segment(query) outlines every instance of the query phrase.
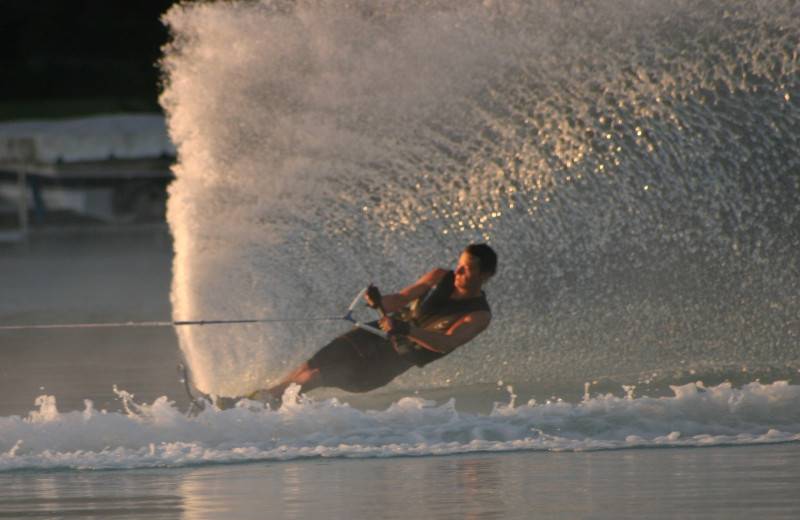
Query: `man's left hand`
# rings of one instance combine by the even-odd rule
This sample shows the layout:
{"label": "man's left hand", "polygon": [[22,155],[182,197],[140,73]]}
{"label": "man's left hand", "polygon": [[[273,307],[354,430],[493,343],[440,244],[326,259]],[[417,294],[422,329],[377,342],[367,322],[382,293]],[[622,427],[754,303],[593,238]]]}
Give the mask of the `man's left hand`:
{"label": "man's left hand", "polygon": [[377,286],[370,284],[367,289],[365,294],[365,298],[369,306],[373,308],[377,308],[382,306],[382,296]]}
{"label": "man's left hand", "polygon": [[410,325],[409,323],[399,319],[390,317],[384,317],[379,322],[380,328],[390,336],[407,336],[410,331]]}

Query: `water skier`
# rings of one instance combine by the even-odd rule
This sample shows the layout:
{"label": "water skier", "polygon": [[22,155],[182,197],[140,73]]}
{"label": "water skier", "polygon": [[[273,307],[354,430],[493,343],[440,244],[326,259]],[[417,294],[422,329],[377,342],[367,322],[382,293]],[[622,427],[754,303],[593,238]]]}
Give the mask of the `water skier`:
{"label": "water skier", "polygon": [[394,294],[381,295],[376,286],[371,287],[366,296],[369,306],[382,307],[387,316],[375,323],[389,335],[387,339],[357,327],[336,338],[276,385],[268,389],[259,390],[247,396],[252,399],[278,400],[289,385],[299,384],[303,393],[321,387],[333,387],[352,392],[366,392],[383,386],[415,365],[421,367],[448,354],[471,340],[488,327],[491,320],[491,312],[483,288],[484,283],[496,272],[497,258],[495,252],[487,244],[470,244],[461,254],[454,272],[439,267],[429,272],[412,285]]}

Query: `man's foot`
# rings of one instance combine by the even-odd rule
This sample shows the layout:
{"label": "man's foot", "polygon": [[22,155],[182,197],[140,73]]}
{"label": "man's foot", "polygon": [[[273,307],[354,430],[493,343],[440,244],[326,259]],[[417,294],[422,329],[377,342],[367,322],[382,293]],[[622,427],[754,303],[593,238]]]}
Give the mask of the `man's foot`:
{"label": "man's foot", "polygon": [[265,389],[260,389],[246,395],[246,398],[255,401],[259,401],[267,405],[271,410],[275,410],[279,409],[282,404],[281,398],[275,396]]}
{"label": "man's foot", "polygon": [[225,410],[229,409],[234,408],[236,404],[241,398],[221,397],[217,397],[214,402],[215,406],[220,410]]}
{"label": "man's foot", "polygon": [[261,402],[268,406],[272,410],[277,410],[282,404],[281,398],[274,396],[265,389],[261,389],[250,393],[242,397],[215,397],[214,404],[218,410],[227,410],[235,407],[241,399],[247,399]]}

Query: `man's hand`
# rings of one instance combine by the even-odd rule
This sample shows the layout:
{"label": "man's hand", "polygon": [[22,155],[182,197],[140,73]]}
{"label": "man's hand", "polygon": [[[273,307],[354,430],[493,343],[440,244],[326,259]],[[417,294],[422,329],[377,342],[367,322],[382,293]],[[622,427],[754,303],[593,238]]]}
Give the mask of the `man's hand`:
{"label": "man's hand", "polygon": [[395,318],[385,317],[379,321],[379,327],[391,337],[396,336],[405,336],[409,334],[410,330],[410,323]]}
{"label": "man's hand", "polygon": [[382,297],[380,292],[377,286],[370,285],[367,290],[365,295],[366,299],[368,305],[373,308],[379,308],[382,304]]}

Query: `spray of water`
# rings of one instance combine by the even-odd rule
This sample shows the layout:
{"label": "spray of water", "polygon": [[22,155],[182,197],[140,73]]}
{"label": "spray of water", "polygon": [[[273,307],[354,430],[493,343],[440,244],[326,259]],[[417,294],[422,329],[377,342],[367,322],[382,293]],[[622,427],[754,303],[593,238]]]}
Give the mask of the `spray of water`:
{"label": "spray of water", "polygon": [[[792,1],[614,1],[583,2],[442,0],[402,2],[367,0],[343,3],[265,0],[175,5],[164,18],[174,35],[162,61],[166,84],[162,100],[179,154],[167,212],[176,246],[172,295],[175,319],[335,315],[367,281],[390,291],[401,288],[435,265],[451,265],[466,243],[486,240],[500,253],[500,271],[487,288],[495,317],[491,329],[467,347],[424,370],[411,371],[393,385],[403,388],[517,379],[551,381],[682,367],[789,366],[800,360],[800,297],[797,292],[800,233],[800,76],[800,7]],[[344,325],[287,323],[181,328],[181,346],[202,390],[231,395],[273,382],[340,331]]]}

